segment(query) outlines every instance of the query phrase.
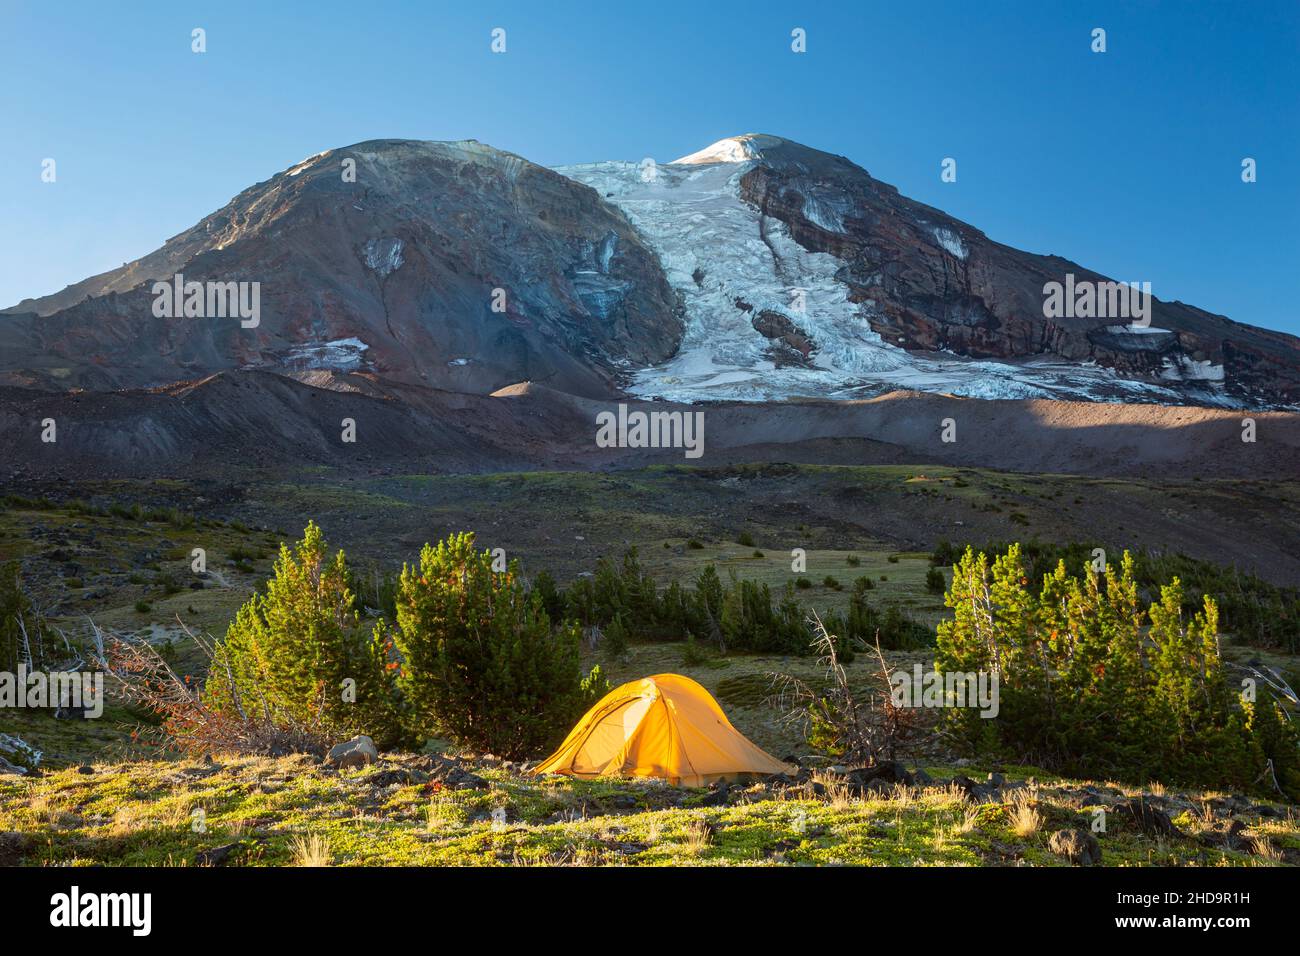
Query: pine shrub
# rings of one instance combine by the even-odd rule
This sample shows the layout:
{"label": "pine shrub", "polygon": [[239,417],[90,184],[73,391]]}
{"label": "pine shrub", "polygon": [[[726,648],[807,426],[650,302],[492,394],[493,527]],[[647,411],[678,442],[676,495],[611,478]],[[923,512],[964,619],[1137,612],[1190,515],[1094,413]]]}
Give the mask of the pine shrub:
{"label": "pine shrub", "polygon": [[493,572],[491,552],[474,550],[474,534],[460,533],[422,549],[417,565],[403,567],[400,579],[394,640],[402,660],[398,684],[410,708],[411,729],[421,737],[448,734],[465,746],[512,758],[534,755],[559,741],[591,701],[579,674],[579,626],[569,623],[553,629],[540,593],[526,590],[513,562],[505,572]]}
{"label": "pine shrub", "polygon": [[1207,594],[1194,614],[1186,612],[1181,582],[1176,577],[1145,607],[1135,576],[1135,558],[1125,551],[1120,563],[1098,572],[1086,561],[1079,576],[1070,575],[1063,560],[1032,589],[1019,544],[992,560],[968,547],[956,563],[945,602],[955,616],[938,625],[936,667],[943,672],[997,672],[999,679],[999,713],[989,720],[970,709],[951,709],[945,714],[949,730],[970,749],[992,751],[1078,776],[1115,777],[1242,789],[1257,787],[1270,755],[1285,777],[1295,764],[1297,739],[1290,727],[1272,719],[1272,701],[1244,707],[1226,679],[1218,641],[1218,608]]}
{"label": "pine shrub", "polygon": [[312,521],[292,550],[282,544],[264,593],[255,593],[240,609],[215,651],[205,690],[206,705],[217,711],[257,712],[272,723],[315,728],[326,737],[344,739],[358,733],[368,734],[382,745],[397,740],[396,706],[388,673],[388,651],[381,630],[367,631],[360,622],[343,551],[330,558],[323,531]]}

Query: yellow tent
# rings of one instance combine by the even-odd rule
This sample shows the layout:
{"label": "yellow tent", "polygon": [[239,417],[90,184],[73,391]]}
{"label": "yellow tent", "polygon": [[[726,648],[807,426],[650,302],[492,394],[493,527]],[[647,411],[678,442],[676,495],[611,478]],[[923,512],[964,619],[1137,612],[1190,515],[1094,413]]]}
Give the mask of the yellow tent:
{"label": "yellow tent", "polygon": [[682,786],[702,786],[714,780],[783,772],[791,769],[750,742],[732,726],[715,699],[697,682],[677,674],[661,674],[623,684],[605,696],[583,716],[556,752],[535,769],[534,773],[559,773],[582,777],[627,775],[664,778]]}

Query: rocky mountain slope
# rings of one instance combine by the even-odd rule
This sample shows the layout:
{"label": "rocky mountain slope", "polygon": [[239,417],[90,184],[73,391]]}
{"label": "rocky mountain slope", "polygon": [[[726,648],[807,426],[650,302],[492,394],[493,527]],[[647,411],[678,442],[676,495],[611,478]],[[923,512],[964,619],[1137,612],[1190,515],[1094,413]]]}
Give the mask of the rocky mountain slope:
{"label": "rocky mountain slope", "polygon": [[[0,319],[1,381],[23,385],[105,388],[159,385],[241,367],[368,369],[393,380],[467,392],[487,392],[506,383],[532,378],[580,394],[608,394],[617,368],[656,362],[670,355],[682,333],[677,302],[656,261],[621,214],[589,189],[521,158],[474,142],[440,143],[384,140],[319,154],[245,191],[224,207],[146,257],[42,299],[24,301]],[[153,281],[171,282],[178,272],[186,282],[259,282],[261,316],[255,328],[231,318],[160,318],[154,315]]]}

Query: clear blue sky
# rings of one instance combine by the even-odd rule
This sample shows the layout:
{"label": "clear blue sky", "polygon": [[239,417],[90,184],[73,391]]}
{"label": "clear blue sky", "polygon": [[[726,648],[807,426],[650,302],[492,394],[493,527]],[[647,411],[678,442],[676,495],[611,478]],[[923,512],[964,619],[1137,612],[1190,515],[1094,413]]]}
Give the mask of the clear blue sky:
{"label": "clear blue sky", "polygon": [[[0,1],[0,307],[43,294],[146,253],[251,185],[315,152],[371,138],[478,139],[548,165],[603,159],[671,159],[733,133],[770,132],[849,157],[877,177],[984,230],[991,238],[1033,251],[1062,254],[1119,279],[1149,281],[1161,299],[1180,299],[1252,324],[1300,332],[1300,3],[873,2],[535,2],[511,4],[412,2],[40,3]],[[958,159],[958,183],[941,184],[938,164],[947,155]],[[1258,160],[1259,182],[1243,185],[1239,165],[1246,155]],[[508,53],[491,54],[489,32],[506,28]],[[1090,52],[1090,30],[1107,29],[1108,53]],[[808,53],[789,51],[793,27],[807,29]],[[208,52],[190,52],[190,30],[206,28]],[[41,160],[57,159],[57,183],[40,182]]]}

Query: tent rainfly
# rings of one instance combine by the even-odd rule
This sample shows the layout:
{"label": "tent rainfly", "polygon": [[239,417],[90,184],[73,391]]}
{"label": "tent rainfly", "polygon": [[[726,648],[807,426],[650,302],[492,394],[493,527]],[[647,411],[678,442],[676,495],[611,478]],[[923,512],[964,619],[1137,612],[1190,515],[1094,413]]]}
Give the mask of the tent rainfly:
{"label": "tent rainfly", "polygon": [[720,779],[730,780],[789,771],[788,767],[756,746],[733,727],[714,698],[699,683],[677,674],[661,674],[622,684],[604,697],[584,715],[558,749],[533,771],[537,773],[558,773],[582,777],[615,776],[659,777],[681,786],[703,786]]}

